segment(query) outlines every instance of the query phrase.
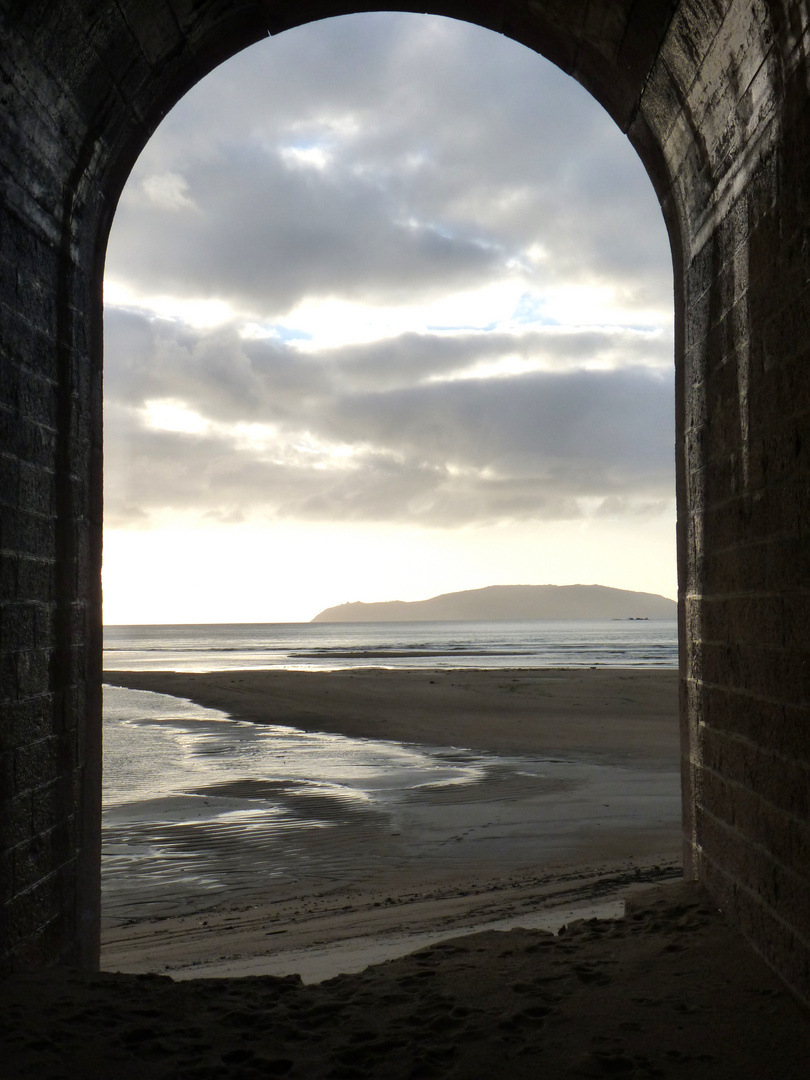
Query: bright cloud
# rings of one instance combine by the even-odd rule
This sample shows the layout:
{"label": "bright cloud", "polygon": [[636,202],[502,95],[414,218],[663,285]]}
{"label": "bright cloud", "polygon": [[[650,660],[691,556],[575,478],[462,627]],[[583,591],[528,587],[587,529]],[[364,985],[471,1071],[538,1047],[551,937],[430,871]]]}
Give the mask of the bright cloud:
{"label": "bright cloud", "polygon": [[145,176],[141,183],[141,189],[149,202],[162,209],[196,209],[195,203],[189,196],[189,185],[183,176],[173,172]]}

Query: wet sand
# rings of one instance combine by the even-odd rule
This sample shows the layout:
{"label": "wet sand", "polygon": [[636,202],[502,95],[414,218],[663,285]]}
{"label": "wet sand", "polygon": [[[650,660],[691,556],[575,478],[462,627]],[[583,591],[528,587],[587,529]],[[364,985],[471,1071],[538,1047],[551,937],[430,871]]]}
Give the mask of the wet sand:
{"label": "wet sand", "polygon": [[[319,815],[330,827],[297,829],[292,848],[261,828],[225,828],[175,820],[187,812],[176,797],[166,823],[136,822],[131,817],[116,834],[117,809],[107,813],[106,843],[122,848],[142,831],[144,845],[153,842],[163,857],[143,864],[137,881],[127,869],[105,888],[102,964],[107,970],[164,972],[175,976],[301,973],[309,982],[408,952],[426,942],[495,925],[555,928],[578,914],[618,915],[627,886],[678,877],[680,846],[676,672],[666,671],[370,671],[321,673],[265,671],[196,674],[109,672],[108,683],[172,694],[259,724],[282,724],[362,738],[415,741],[480,765],[481,779],[475,783],[419,788],[393,807],[382,800],[372,809],[252,778],[186,793],[190,820],[200,799],[236,808],[271,797],[304,822]],[[212,863],[225,891],[196,889]],[[179,849],[182,874],[169,873],[165,853]]]}

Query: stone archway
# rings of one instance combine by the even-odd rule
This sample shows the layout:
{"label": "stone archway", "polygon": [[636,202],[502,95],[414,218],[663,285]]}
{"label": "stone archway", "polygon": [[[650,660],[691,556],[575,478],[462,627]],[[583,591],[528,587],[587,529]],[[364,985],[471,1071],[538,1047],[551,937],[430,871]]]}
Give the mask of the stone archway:
{"label": "stone archway", "polygon": [[[636,148],[656,189],[668,227],[675,266],[678,506],[685,848],[688,872],[699,877],[793,988],[810,997],[810,804],[807,493],[810,417],[805,359],[810,321],[807,152],[810,4],[797,0],[435,0],[430,12],[462,18],[514,37],[569,72],[602,103]],[[85,0],[62,4],[0,0],[0,189],[0,500],[2,763],[6,802],[2,818],[3,969],[64,961],[97,963],[100,784],[101,290],[105,244],[116,202],[132,164],[162,116],[189,87],[221,61],[261,37],[315,19],[369,8],[342,0]]]}

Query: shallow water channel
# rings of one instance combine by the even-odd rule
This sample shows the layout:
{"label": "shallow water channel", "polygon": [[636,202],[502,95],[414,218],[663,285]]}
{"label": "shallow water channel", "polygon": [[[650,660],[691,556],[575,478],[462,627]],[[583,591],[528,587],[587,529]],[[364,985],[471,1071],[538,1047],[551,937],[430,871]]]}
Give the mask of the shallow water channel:
{"label": "shallow water channel", "polygon": [[232,720],[226,715],[169,696],[105,686],[104,728],[103,909],[105,924],[201,910],[220,899],[259,896],[265,899],[329,885],[370,880],[382,871],[438,875],[469,862],[491,874],[539,864],[598,830],[653,828],[680,820],[678,773],[623,767],[602,762],[497,756],[463,748],[426,746],[346,737]]}

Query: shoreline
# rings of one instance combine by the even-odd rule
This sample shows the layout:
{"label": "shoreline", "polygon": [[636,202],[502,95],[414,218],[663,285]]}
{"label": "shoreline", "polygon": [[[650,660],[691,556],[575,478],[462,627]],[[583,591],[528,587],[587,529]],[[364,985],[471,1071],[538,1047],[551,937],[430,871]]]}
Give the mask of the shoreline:
{"label": "shoreline", "polygon": [[649,767],[679,767],[678,676],[677,669],[617,668],[579,669],[403,669],[365,668],[319,672],[271,669],[199,672],[105,670],[103,680],[106,684],[172,695],[224,712],[236,719],[350,736],[435,746],[456,746],[497,754],[574,755],[579,759],[645,762]]}
{"label": "shoreline", "polygon": [[564,925],[580,919],[621,917],[627,898],[652,885],[682,881],[680,862],[664,853],[655,857],[603,860],[599,864],[550,866],[541,873],[529,871],[482,880],[473,878],[439,882],[387,879],[370,886],[329,887],[272,901],[241,902],[230,899],[189,914],[128,921],[105,929],[102,936],[102,970],[134,974],[159,973],[176,979],[297,974],[307,984],[317,983],[415,952],[428,945],[485,931],[538,930],[555,933]]}

